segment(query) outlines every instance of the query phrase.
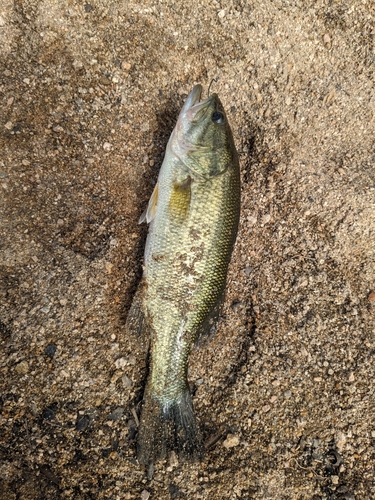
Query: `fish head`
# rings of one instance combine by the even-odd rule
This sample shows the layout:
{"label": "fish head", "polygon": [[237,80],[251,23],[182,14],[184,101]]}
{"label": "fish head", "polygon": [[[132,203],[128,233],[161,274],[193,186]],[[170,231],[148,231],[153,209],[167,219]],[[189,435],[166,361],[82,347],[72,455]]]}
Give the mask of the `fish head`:
{"label": "fish head", "polygon": [[208,178],[222,173],[232,164],[236,152],[230,127],[222,104],[217,94],[212,94],[206,99],[201,101],[202,85],[196,85],[190,93],[180,113],[176,126],[172,135],[170,147],[192,173],[199,177]]}

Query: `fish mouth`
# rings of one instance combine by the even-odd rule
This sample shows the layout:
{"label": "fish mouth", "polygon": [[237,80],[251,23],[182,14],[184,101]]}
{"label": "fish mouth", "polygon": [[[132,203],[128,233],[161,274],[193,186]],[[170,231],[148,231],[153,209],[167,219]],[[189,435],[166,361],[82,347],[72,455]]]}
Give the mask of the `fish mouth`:
{"label": "fish mouth", "polygon": [[193,87],[188,96],[182,109],[184,112],[191,108],[197,104],[198,104],[201,98],[202,93],[203,89],[202,85],[198,84]]}
{"label": "fish mouth", "polygon": [[202,101],[200,101],[202,94],[202,85],[198,84],[191,90],[181,111],[181,115],[185,115],[190,121],[195,122],[203,120],[210,107],[210,104],[217,98],[216,94],[212,94],[208,97]]}

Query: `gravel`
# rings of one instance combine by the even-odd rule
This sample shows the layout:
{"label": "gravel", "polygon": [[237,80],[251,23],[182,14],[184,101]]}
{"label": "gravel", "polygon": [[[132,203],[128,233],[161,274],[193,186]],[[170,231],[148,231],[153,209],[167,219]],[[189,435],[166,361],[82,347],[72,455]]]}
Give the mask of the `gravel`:
{"label": "gravel", "polygon": [[[340,499],[375,498],[373,471],[375,423],[374,387],[375,311],[375,169],[374,10],[370,2],[282,2],[208,1],[128,2],[33,0],[21,3],[3,0],[0,10],[0,335],[1,346],[0,497],[8,500],[69,499],[211,498],[216,499]],[[195,409],[208,450],[202,464],[186,464],[171,456],[148,472],[137,463],[135,445],[140,403],[146,377],[148,339],[131,336],[124,329],[126,316],[142,272],[142,256],[147,228],[137,223],[156,182],[167,141],[185,96],[196,82],[207,87],[216,76],[210,91],[218,93],[228,113],[241,161],[242,209],[239,233],[229,272],[225,304],[216,337],[192,353],[189,373]]]}

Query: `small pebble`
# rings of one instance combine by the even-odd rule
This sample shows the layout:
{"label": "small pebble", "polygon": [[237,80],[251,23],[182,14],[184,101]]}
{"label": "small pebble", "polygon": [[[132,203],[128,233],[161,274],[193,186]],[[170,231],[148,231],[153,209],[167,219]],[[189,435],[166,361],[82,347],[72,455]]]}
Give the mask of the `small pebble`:
{"label": "small pebble", "polygon": [[177,454],[173,451],[172,450],[169,456],[169,466],[171,467],[175,467],[177,466],[179,462],[178,463],[178,458]]}
{"label": "small pebble", "polygon": [[53,408],[49,407],[48,407],[44,409],[42,413],[42,418],[46,420],[53,420],[55,417],[55,411]]}
{"label": "small pebble", "polygon": [[80,415],[77,419],[76,424],[76,430],[80,431],[84,431],[85,430],[89,427],[91,420],[89,416],[90,415],[85,414],[84,415]]}
{"label": "small pebble", "polygon": [[254,269],[254,268],[249,265],[246,265],[245,270],[245,274],[248,278],[250,276]]}
{"label": "small pebble", "polygon": [[56,344],[52,343],[50,344],[49,344],[45,347],[44,351],[47,356],[52,359],[54,356],[56,352],[57,348]]}
{"label": "small pebble", "polygon": [[109,85],[111,84],[111,80],[105,76],[103,74],[99,79],[99,83],[103,85]]}
{"label": "small pebble", "polygon": [[269,214],[265,214],[262,218],[262,224],[264,224],[264,225],[268,223],[270,221],[271,217],[271,215]]}
{"label": "small pebble", "polygon": [[339,476],[335,475],[331,476],[331,478],[332,484],[337,485],[339,482]]}
{"label": "small pebble", "polygon": [[146,490],[143,490],[141,493],[141,500],[148,500],[150,497],[150,492]]}
{"label": "small pebble", "polygon": [[117,369],[120,369],[126,366],[127,366],[128,362],[126,358],[122,357],[120,358],[119,358],[115,361],[115,365]]}
{"label": "small pebble", "polygon": [[375,291],[371,291],[368,296],[367,298],[369,302],[375,302]]}
{"label": "small pebble", "polygon": [[251,216],[247,218],[248,223],[250,226],[254,226],[256,224],[257,220],[257,218],[252,216]]}
{"label": "small pebble", "polygon": [[228,448],[226,449],[232,448],[239,445],[240,439],[238,435],[228,434],[227,437],[223,443],[224,447]]}
{"label": "small pebble", "polygon": [[136,358],[133,356],[129,356],[128,360],[128,364],[132,366],[134,366],[136,363]]}
{"label": "small pebble", "polygon": [[117,407],[107,418],[108,420],[112,420],[115,421],[120,420],[124,412],[124,409],[120,407]]}
{"label": "small pebble", "polygon": [[344,448],[346,443],[347,439],[346,435],[343,432],[339,431],[337,432],[336,432],[334,437],[336,446],[339,452],[343,451]]}
{"label": "small pebble", "polygon": [[132,385],[133,384],[132,380],[128,377],[126,376],[128,375],[123,375],[121,379],[124,387],[125,389],[129,389]]}
{"label": "small pebble", "polygon": [[19,375],[24,375],[29,372],[29,367],[28,362],[24,360],[25,361],[22,361],[16,365],[15,370]]}

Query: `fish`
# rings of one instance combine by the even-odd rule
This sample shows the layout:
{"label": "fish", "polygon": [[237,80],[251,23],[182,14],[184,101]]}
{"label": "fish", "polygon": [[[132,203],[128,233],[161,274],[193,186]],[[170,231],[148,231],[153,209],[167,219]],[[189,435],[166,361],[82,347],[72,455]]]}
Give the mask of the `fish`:
{"label": "fish", "polygon": [[156,184],[146,209],[138,222],[147,222],[149,226],[144,255],[143,275],[133,300],[127,319],[127,329],[137,335],[150,335],[150,356],[149,371],[143,397],[137,440],[137,455],[139,463],[151,466],[173,450],[181,460],[195,461],[203,459],[204,451],[202,436],[194,412],[187,376],[189,354],[196,343],[211,336],[216,327],[225,291],[227,271],[237,233],[240,213],[240,173],[238,157],[228,119],[218,95],[214,93],[201,101],[202,85],[196,85],[189,94],[181,110],[167,145],[165,155]]}

